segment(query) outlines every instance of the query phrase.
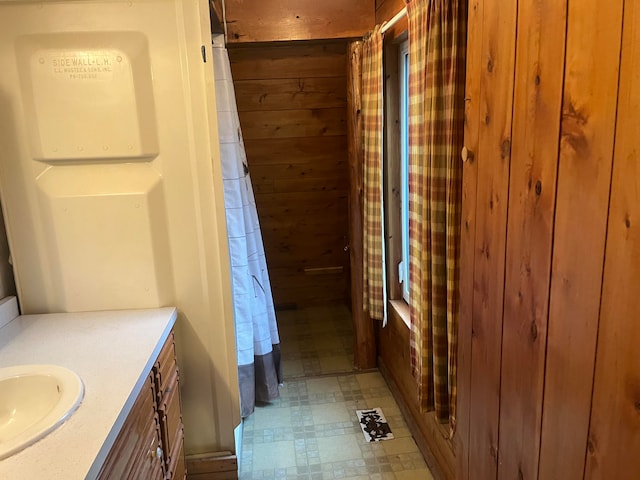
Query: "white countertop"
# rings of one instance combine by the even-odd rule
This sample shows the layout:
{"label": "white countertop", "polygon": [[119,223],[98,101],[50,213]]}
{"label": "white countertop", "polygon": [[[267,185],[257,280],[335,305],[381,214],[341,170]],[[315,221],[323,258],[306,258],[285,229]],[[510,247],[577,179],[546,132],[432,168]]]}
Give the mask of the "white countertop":
{"label": "white countertop", "polygon": [[177,314],[175,307],[154,309],[63,314],[29,315],[17,317],[0,329],[0,367],[22,364],[54,364],[66,367],[77,373],[83,381],[85,389],[84,398],[79,408],[63,425],[26,449],[0,462],[0,478],[8,480],[68,480],[95,479],[155,360],[175,321]]}

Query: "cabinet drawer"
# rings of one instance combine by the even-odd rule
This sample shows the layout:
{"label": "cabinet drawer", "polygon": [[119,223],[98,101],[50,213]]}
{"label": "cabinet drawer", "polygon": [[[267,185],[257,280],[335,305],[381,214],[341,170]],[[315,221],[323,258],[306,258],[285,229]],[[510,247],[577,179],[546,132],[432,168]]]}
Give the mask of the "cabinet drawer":
{"label": "cabinet drawer", "polygon": [[171,332],[160,353],[155,367],[156,371],[156,376],[158,388],[158,400],[161,400],[165,396],[167,388],[172,379],[173,375],[177,368],[175,354],[174,334]]}
{"label": "cabinet drawer", "polygon": [[160,480],[164,478],[163,472],[164,470],[164,453],[162,453],[159,430],[159,426],[157,422],[153,422],[147,436],[145,443],[146,447],[139,450],[138,455],[135,461],[135,467],[132,474],[128,478],[132,480],[138,480],[142,479],[149,480]]}
{"label": "cabinet drawer", "polygon": [[168,480],[185,480],[186,476],[186,467],[184,455],[183,444],[183,434],[181,430],[179,433],[179,438],[177,438],[176,447],[177,451],[172,454],[172,463],[169,465],[165,479]]}
{"label": "cabinet drawer", "polygon": [[176,370],[174,376],[166,389],[166,393],[159,405],[158,413],[159,413],[162,437],[165,448],[167,453],[166,458],[167,465],[171,464],[173,455],[177,452],[177,444],[181,442],[183,430],[180,405],[178,373]]}
{"label": "cabinet drawer", "polygon": [[136,467],[136,461],[140,451],[147,450],[150,431],[156,432],[158,423],[154,406],[154,387],[153,376],[150,375],[144,385],[107,458],[99,475],[99,479],[110,479],[119,480],[130,477]]}

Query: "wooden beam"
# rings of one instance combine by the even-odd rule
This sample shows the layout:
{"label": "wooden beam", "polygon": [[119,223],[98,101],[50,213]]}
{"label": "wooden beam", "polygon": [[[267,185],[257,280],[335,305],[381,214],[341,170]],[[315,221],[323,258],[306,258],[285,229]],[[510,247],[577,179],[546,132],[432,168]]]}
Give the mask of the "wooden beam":
{"label": "wooden beam", "polygon": [[320,39],[349,38],[360,37],[374,26],[375,4],[370,0],[325,0],[321,2],[314,0],[276,0],[267,2],[263,0],[225,0],[229,43],[248,42],[263,42]]}
{"label": "wooden beam", "polygon": [[284,44],[272,44],[240,47],[236,45],[229,45],[229,55],[232,74],[234,81],[254,79],[292,79],[345,76],[346,67],[346,41],[326,41],[321,43],[315,42],[303,42]]}
{"label": "wooden beam", "polygon": [[277,110],[267,111],[244,111],[239,114],[244,138],[250,140],[261,139],[342,135],[346,135],[346,127],[345,108],[336,108],[302,109],[282,111]]}
{"label": "wooden beam", "polygon": [[238,480],[238,464],[236,455],[229,452],[220,452],[219,454],[195,455],[190,455],[186,457],[187,475],[188,480]]}

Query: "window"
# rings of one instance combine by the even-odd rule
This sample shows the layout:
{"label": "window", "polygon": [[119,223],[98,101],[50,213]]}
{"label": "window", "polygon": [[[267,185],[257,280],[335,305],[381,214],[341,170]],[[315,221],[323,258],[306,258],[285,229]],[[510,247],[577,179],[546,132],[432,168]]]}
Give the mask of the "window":
{"label": "window", "polygon": [[408,112],[409,62],[408,41],[390,43],[385,49],[385,186],[385,208],[387,243],[386,247],[387,257],[387,280],[389,299],[396,305],[409,303],[409,222],[408,141],[409,137]]}
{"label": "window", "polygon": [[400,230],[402,255],[398,268],[399,282],[402,287],[402,298],[409,304],[409,170],[408,158],[409,146],[409,118],[408,114],[409,82],[409,61],[408,40],[401,44],[399,51],[399,106],[400,146],[400,194],[401,226]]}

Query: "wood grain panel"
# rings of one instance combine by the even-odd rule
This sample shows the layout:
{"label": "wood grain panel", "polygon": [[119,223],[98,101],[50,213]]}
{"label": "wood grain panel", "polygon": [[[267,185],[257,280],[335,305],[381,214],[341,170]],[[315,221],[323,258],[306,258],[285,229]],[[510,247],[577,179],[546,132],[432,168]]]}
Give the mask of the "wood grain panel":
{"label": "wood grain panel", "polygon": [[336,229],[343,229],[348,220],[347,213],[342,211],[340,215],[332,216],[307,216],[303,218],[285,216],[269,217],[262,226],[262,231],[267,229],[277,231],[281,230],[297,232],[301,235],[315,235],[320,232],[334,231]]}
{"label": "wood grain panel", "polygon": [[[331,171],[346,172],[347,144],[346,136],[331,136],[329,137],[276,138],[249,140],[245,139],[245,147],[251,171],[253,177],[255,166],[274,165],[306,164],[305,168],[317,168],[317,165],[330,166]],[[278,174],[287,174],[286,170]],[[324,172],[325,176],[330,172]]]}
{"label": "wood grain panel", "polygon": [[370,0],[325,0],[321,2],[314,0],[275,0],[267,2],[263,0],[226,0],[226,8],[228,27],[228,39],[229,43],[240,42],[260,42],[360,37],[374,26],[374,3]]}
{"label": "wood grain panel", "polygon": [[240,112],[240,120],[244,138],[249,139],[280,138],[346,135],[346,113],[344,108],[323,108],[320,109],[289,110],[285,112],[279,111],[250,111]]}
{"label": "wood grain panel", "polygon": [[480,117],[477,159],[478,165],[475,246],[476,246],[473,301],[471,401],[470,414],[471,421],[469,450],[470,466],[474,478],[486,480],[496,478],[498,458],[498,436],[503,306],[507,213],[511,135],[517,7],[515,3],[496,0],[484,0],[483,12],[482,69],[480,79]]}
{"label": "wood grain panel", "polygon": [[624,8],[624,29],[620,73],[620,86],[611,199],[610,203],[601,311],[599,327],[595,378],[585,479],[613,478],[623,480],[640,479],[640,375],[640,364],[638,353],[640,342],[640,166],[637,142],[640,137],[640,125],[636,119],[640,106],[640,6],[634,1],[626,1]]}
{"label": "wood grain panel", "polygon": [[[268,267],[277,271],[271,278],[275,305],[291,307],[346,301],[349,258],[343,249],[348,242],[347,199],[348,187],[346,85],[346,42],[323,42],[245,45],[229,49],[246,150],[263,236]],[[296,278],[281,275],[281,271],[300,272],[306,267],[336,267],[342,267],[341,273],[333,275],[330,281],[325,276],[305,277],[298,273]]]}
{"label": "wood grain panel", "polygon": [[294,286],[289,288],[285,286],[274,288],[274,298],[278,299],[275,305],[277,310],[284,310],[312,306],[318,306],[330,304],[343,304],[348,301],[345,297],[346,280],[343,276],[340,281],[325,285],[315,284],[309,287],[304,287]]}
{"label": "wood grain panel", "polygon": [[343,76],[346,70],[344,41],[325,44],[307,44],[274,46],[270,45],[250,48],[228,48],[232,74],[234,81],[254,79],[288,79],[330,77]]}
{"label": "wood grain panel", "polygon": [[501,380],[498,479],[537,479],[541,429],[548,308],[555,202],[563,80],[566,4],[553,0],[520,0],[518,8],[518,36],[516,50],[514,109],[513,117],[508,219]]}
{"label": "wood grain panel", "polygon": [[222,480],[233,479],[237,480],[238,476],[238,464],[236,455],[226,452],[220,452],[219,455],[204,456],[200,455],[187,456],[186,459],[187,476],[188,480]]}
{"label": "wood grain panel", "polygon": [[344,191],[332,191],[330,192],[302,192],[269,194],[255,194],[257,204],[273,207],[288,208],[295,210],[305,209],[310,207],[329,208],[339,203],[344,204],[348,193]]}
{"label": "wood grain panel", "polygon": [[[343,265],[345,261],[343,249],[329,247],[318,243],[311,245],[305,245],[304,249],[296,243],[289,246],[270,246],[269,251],[266,256],[270,267],[277,268],[282,268],[294,264],[303,268],[315,268],[327,265],[333,266],[338,265]],[[275,281],[272,287],[276,292],[280,286]],[[276,297],[276,303],[281,303],[280,299]],[[317,296],[321,296],[321,291],[319,291]],[[342,297],[343,301],[345,296],[343,291]],[[334,240],[334,238],[329,238],[325,240]],[[265,238],[265,242],[270,241]]]}
{"label": "wood grain panel", "polygon": [[[605,5],[596,0],[586,0],[578,3],[570,1],[568,11],[565,80],[560,143],[560,166],[558,176],[557,203],[550,303],[545,392],[544,396],[540,477],[575,479],[583,477],[594,369],[611,169],[615,128],[619,61],[622,21],[622,2],[611,2]],[[571,432],[565,436],[558,432]]]}
{"label": "wood grain panel", "polygon": [[[302,246],[296,247],[291,246],[292,242],[301,232],[289,231],[277,231],[270,229],[264,232],[264,236],[265,240],[272,240],[272,246],[286,252],[293,252],[297,249],[302,252],[307,247],[310,249],[317,248],[322,251],[329,251],[323,247],[323,244],[329,241],[344,245],[346,239],[342,236],[331,232],[327,233],[317,234],[313,243],[308,243]],[[344,248],[340,248],[339,251],[343,252]]]}
{"label": "wood grain panel", "polygon": [[[469,480],[469,437],[470,427],[471,385],[472,323],[473,315],[475,248],[476,208],[478,165],[474,158],[463,166],[460,259],[460,297],[459,308],[457,390],[457,417],[454,422],[456,426],[453,438],[456,460],[456,479]],[[482,49],[484,0],[473,0],[469,5],[468,12],[465,105],[465,118],[464,145],[472,152],[478,152],[480,115],[481,106],[480,99],[480,82],[482,67]]]}
{"label": "wood grain panel", "polygon": [[250,166],[251,177],[254,184],[263,183],[272,183],[279,179],[305,179],[325,177],[333,175],[340,175],[347,167],[345,159],[337,159],[333,158],[326,162],[318,162],[311,164],[292,164],[256,165]]}
{"label": "wood grain panel", "polygon": [[307,192],[324,192],[337,191],[346,192],[348,189],[348,178],[344,177],[317,177],[313,178],[275,178],[273,184],[273,192],[278,193]]}
{"label": "wood grain panel", "polygon": [[261,110],[286,110],[306,108],[329,108],[344,107],[346,100],[346,80],[345,76],[334,77],[283,79],[237,80],[235,84],[238,111]]}
{"label": "wood grain panel", "polygon": [[[304,268],[296,268],[284,267],[270,269],[270,274],[279,302],[278,306],[285,306],[289,304],[303,305],[326,304],[329,300],[336,303],[343,303],[349,300],[345,297],[347,277],[341,273],[336,273],[317,275],[310,275],[304,272]],[[311,268],[334,267],[330,264],[318,264]]]}
{"label": "wood grain panel", "polygon": [[[405,0],[384,0],[384,2],[376,3],[376,10],[375,14],[376,20],[375,24],[380,24],[391,19],[401,10],[406,6]],[[407,16],[401,19],[385,33],[385,39],[394,38],[403,32],[407,31],[408,25]]]}
{"label": "wood grain panel", "polygon": [[455,460],[452,446],[448,439],[448,427],[437,422],[434,412],[424,413],[420,412],[417,397],[417,385],[411,372],[410,361],[410,348],[409,329],[392,306],[389,312],[388,325],[384,328],[378,329],[379,341],[379,362],[383,373],[399,405],[405,407],[404,415],[415,439],[424,455],[435,478],[439,480],[449,480],[455,478]]}

